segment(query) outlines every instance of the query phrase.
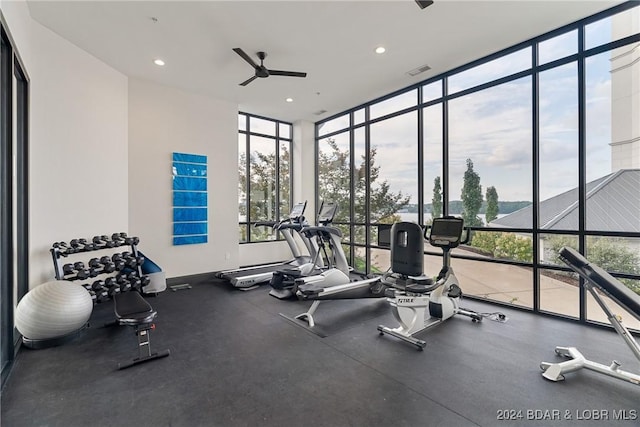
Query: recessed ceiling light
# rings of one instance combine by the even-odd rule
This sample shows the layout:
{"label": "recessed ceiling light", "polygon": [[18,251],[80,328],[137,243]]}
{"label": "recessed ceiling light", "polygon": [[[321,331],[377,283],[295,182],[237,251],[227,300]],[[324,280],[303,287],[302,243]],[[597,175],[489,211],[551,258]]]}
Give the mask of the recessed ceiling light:
{"label": "recessed ceiling light", "polygon": [[289,98],[291,97],[287,98],[286,97],[286,102],[290,102],[289,103],[293,102],[293,98]]}
{"label": "recessed ceiling light", "polygon": [[376,48],[375,51],[377,54],[381,54],[385,52],[387,50],[384,47],[380,46]]}
{"label": "recessed ceiling light", "polygon": [[165,64],[165,62],[161,59],[156,59],[154,60],[154,64],[155,64],[159,66],[164,66]]}

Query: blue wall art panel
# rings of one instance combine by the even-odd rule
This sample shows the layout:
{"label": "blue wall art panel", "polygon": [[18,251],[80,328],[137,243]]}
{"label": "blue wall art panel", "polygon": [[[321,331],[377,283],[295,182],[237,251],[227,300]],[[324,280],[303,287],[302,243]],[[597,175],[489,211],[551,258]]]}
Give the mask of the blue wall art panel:
{"label": "blue wall art panel", "polygon": [[207,169],[206,164],[195,164],[174,162],[173,167],[173,176],[190,177],[207,177]]}
{"label": "blue wall art panel", "polygon": [[207,196],[206,191],[202,192],[186,191],[176,190],[174,187],[173,200],[173,207],[207,207]]}
{"label": "blue wall art panel", "polygon": [[173,237],[173,244],[176,245],[183,245],[192,244],[207,243],[207,237],[206,235],[204,236],[179,236]]}
{"label": "blue wall art panel", "polygon": [[175,207],[173,210],[173,218],[175,222],[201,221],[207,221],[207,208],[179,208]]}
{"label": "blue wall art panel", "polygon": [[173,245],[180,245],[208,243],[208,205],[207,182],[207,156],[183,153],[173,153],[172,160],[173,222]]}
{"label": "blue wall art panel", "polygon": [[173,236],[196,235],[207,235],[207,222],[174,222],[173,227]]}

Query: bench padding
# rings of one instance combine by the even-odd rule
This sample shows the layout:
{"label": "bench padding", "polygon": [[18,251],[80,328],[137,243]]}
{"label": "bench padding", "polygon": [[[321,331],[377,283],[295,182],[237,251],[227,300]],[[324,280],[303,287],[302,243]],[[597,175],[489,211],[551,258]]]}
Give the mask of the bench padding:
{"label": "bench padding", "polygon": [[116,318],[120,324],[131,325],[137,325],[151,323],[155,318],[157,313],[145,299],[137,292],[132,291],[114,295],[114,311]]}

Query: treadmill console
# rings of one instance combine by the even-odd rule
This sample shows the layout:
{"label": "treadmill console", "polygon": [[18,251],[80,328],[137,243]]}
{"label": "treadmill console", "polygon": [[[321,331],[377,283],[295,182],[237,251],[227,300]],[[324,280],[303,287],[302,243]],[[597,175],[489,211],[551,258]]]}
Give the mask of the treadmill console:
{"label": "treadmill console", "polygon": [[289,215],[289,219],[293,221],[297,221],[298,220],[302,217],[306,207],[306,201],[303,202],[299,203],[298,203],[293,206]]}
{"label": "treadmill console", "polygon": [[323,202],[319,211],[318,216],[317,223],[326,226],[332,222],[337,212],[338,208],[337,203],[333,202]]}

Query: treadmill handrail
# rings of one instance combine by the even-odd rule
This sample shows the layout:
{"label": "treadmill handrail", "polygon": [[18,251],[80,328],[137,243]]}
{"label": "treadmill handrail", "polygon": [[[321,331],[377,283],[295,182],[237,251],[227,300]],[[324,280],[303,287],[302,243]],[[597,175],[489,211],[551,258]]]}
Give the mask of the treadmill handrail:
{"label": "treadmill handrail", "polygon": [[342,233],[338,228],[326,226],[311,226],[301,229],[303,234],[309,235],[309,237],[319,235],[328,235],[333,234],[339,237],[342,237]]}
{"label": "treadmill handrail", "polygon": [[279,225],[277,229],[280,230],[288,229],[292,229],[296,231],[300,231],[305,227],[305,223],[284,223]]}
{"label": "treadmill handrail", "polygon": [[257,222],[253,225],[257,227],[259,226],[272,227],[272,228],[278,223],[275,221],[259,221]]}

